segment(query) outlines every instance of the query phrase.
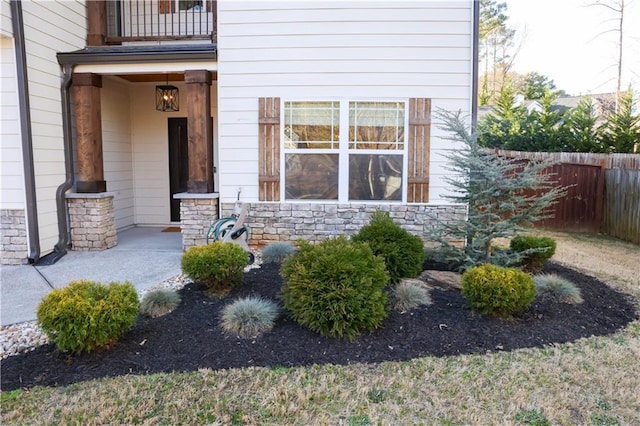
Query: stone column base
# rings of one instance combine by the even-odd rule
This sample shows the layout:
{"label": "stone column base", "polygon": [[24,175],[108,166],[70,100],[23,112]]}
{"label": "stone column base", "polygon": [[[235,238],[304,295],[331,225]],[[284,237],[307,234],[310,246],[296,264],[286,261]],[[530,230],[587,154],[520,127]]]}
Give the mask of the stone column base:
{"label": "stone column base", "polygon": [[189,248],[194,246],[207,244],[206,235],[209,228],[212,223],[219,218],[218,209],[218,193],[199,194],[191,193],[174,194],[174,198],[180,199],[181,234],[182,234],[183,248],[185,251]]}
{"label": "stone column base", "polygon": [[5,265],[17,265],[26,264],[28,260],[27,234],[26,227],[25,210],[21,209],[2,209],[0,212],[0,231],[1,235],[0,252],[0,264]]}
{"label": "stone column base", "polygon": [[72,250],[77,251],[102,251],[108,249],[117,245],[117,238],[114,211],[114,193],[103,192],[94,194],[82,193],[70,193],[66,194],[69,212],[71,237]]}

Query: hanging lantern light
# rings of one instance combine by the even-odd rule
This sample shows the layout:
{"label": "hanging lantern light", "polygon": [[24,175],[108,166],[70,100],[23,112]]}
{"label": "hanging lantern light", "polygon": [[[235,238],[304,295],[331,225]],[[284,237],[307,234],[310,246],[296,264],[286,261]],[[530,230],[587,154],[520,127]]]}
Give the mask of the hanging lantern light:
{"label": "hanging lantern light", "polygon": [[168,84],[168,79],[169,77],[167,73],[166,80],[166,85],[160,85],[156,86],[156,109],[159,111],[179,111],[179,90],[177,87]]}

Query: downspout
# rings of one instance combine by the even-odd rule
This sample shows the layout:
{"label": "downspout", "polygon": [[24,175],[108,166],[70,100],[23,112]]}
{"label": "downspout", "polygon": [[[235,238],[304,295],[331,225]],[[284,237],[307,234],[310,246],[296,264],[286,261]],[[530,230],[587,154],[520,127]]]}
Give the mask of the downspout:
{"label": "downspout", "polygon": [[478,110],[478,96],[479,74],[479,42],[480,20],[480,0],[473,0],[473,15],[472,58],[473,63],[472,66],[472,97],[471,110],[472,132],[476,132],[477,128]]}
{"label": "downspout", "polygon": [[64,146],[65,166],[65,181],[57,188],[56,195],[57,215],[58,223],[59,239],[54,249],[57,254],[55,261],[67,253],[67,249],[71,244],[68,219],[68,209],[65,195],[67,191],[73,188],[74,182],[74,172],[73,151],[71,104],[70,87],[71,87],[74,64],[63,64],[63,78],[61,86],[61,98]]}
{"label": "downspout", "polygon": [[40,248],[37,209],[33,148],[28,81],[22,5],[20,1],[12,0],[10,3],[13,34],[15,45],[17,80],[23,162],[25,186],[27,232],[28,238],[28,263],[36,263],[40,256]]}

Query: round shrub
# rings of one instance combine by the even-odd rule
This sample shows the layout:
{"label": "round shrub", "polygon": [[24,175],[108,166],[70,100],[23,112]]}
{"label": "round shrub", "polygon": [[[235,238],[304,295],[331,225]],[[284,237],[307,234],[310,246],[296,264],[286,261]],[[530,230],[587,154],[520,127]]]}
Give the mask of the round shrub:
{"label": "round shrub", "polygon": [[363,227],[351,238],[355,242],[367,242],[375,255],[383,256],[391,282],[395,283],[404,278],[412,278],[418,276],[422,271],[425,256],[423,244],[420,238],[409,233],[391,219],[388,212],[376,211],[372,216],[369,224]]}
{"label": "round shrub", "polygon": [[555,274],[543,274],[534,276],[534,281],[537,295],[550,298],[560,303],[575,304],[583,303],[583,299],[579,288],[575,284],[568,280]]}
{"label": "round shrub", "polygon": [[552,257],[555,253],[556,247],[556,242],[551,238],[546,237],[524,236],[515,236],[510,243],[510,247],[513,251],[522,254],[522,259],[521,263],[525,269],[532,272],[536,272],[542,270],[546,261]]}
{"label": "round shrub", "polygon": [[462,293],[468,300],[472,308],[484,314],[494,316],[508,316],[529,306],[535,297],[535,288],[532,276],[516,268],[506,268],[488,264],[484,264],[469,269],[462,275]]}
{"label": "round shrub", "polygon": [[133,326],[138,314],[139,302],[135,287],[130,282],[103,284],[86,280],[70,282],[66,287],[52,290],[39,304],[37,310],[37,321],[39,325],[58,349],[65,352],[70,351],[75,353],[88,352],[111,345]]}
{"label": "round shrub", "polygon": [[316,246],[301,240],[298,252],[287,258],[281,269],[281,274],[284,279],[282,298],[286,307],[297,322],[325,336],[355,338],[364,330],[371,330],[380,326],[387,314],[386,309],[387,296],[383,289],[389,278],[382,258],[374,255],[366,243],[352,243],[342,236],[337,238],[325,240]]}
{"label": "round shrub", "polygon": [[411,281],[416,281],[414,280],[403,280],[395,286],[393,290],[395,301],[394,307],[401,312],[406,312],[423,305],[432,304],[428,290],[421,286]]}
{"label": "round shrub", "polygon": [[241,246],[230,242],[223,242],[217,241],[207,245],[195,246],[190,248],[182,255],[181,262],[182,271],[190,278],[195,281],[201,282],[214,294],[220,295],[241,284],[244,270],[248,263],[248,256]]}
{"label": "round shrub", "polygon": [[263,263],[276,263],[281,264],[287,257],[295,252],[295,247],[291,243],[285,242],[275,242],[268,245],[263,249],[262,253],[262,257]]}
{"label": "round shrub", "polygon": [[146,316],[154,318],[170,313],[180,304],[181,300],[180,296],[176,291],[160,289],[151,291],[144,295],[140,304],[140,311]]}
{"label": "round shrub", "polygon": [[278,307],[274,302],[257,297],[246,297],[248,298],[239,299],[228,305],[223,308],[220,324],[227,331],[245,338],[249,338],[254,337],[261,333],[271,330],[273,327],[279,311]]}

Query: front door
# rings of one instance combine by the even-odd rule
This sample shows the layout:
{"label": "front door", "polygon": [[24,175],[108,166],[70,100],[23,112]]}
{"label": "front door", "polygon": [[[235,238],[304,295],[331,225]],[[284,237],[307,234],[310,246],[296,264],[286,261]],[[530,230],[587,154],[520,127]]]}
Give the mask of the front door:
{"label": "front door", "polygon": [[169,142],[169,162],[170,184],[170,206],[171,222],[180,222],[180,200],[172,198],[174,194],[188,191],[187,185],[188,177],[188,145],[187,118],[168,118]]}

